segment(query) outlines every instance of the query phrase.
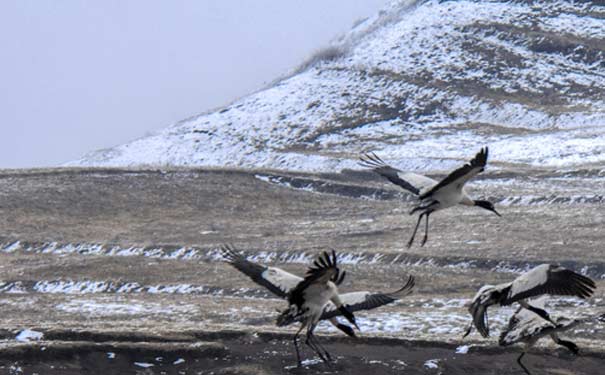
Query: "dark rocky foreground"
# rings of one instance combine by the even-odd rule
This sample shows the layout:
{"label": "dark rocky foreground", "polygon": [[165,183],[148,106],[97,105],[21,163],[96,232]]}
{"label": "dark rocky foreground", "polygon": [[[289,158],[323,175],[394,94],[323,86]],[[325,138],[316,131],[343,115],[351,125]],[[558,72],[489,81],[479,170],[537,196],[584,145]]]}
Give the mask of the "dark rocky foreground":
{"label": "dark rocky foreground", "polygon": [[[13,346],[0,350],[0,372],[8,374],[54,374],[58,375],[93,374],[301,374],[492,374],[522,374],[521,370],[515,363],[520,351],[516,349],[477,348],[471,347],[468,353],[456,353],[456,345],[392,339],[362,338],[352,341],[346,338],[330,336],[319,337],[335,358],[334,362],[327,365],[312,357],[308,350],[304,349],[303,367],[296,367],[291,335],[227,331],[215,333],[166,334],[149,338],[139,335],[98,335],[81,333],[55,332],[57,340],[53,340]],[[524,362],[532,372],[542,374],[601,374],[605,354],[596,352],[584,352],[580,357],[575,357],[564,350],[536,350],[525,356]]]}

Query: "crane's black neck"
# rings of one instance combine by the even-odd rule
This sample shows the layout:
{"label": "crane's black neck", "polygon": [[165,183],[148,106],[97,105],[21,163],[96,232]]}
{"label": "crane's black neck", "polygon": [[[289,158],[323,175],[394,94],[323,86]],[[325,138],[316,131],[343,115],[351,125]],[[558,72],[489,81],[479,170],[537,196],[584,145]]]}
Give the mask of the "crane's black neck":
{"label": "crane's black neck", "polygon": [[571,341],[570,341],[559,339],[556,343],[565,347],[572,352],[572,353],[577,355],[579,353],[579,349],[577,345]]}
{"label": "crane's black neck", "polygon": [[493,204],[489,201],[485,200],[474,200],[474,205],[485,209],[489,209],[493,208]]}
{"label": "crane's black neck", "polygon": [[351,323],[358,329],[360,328],[358,327],[354,316],[352,312],[351,313],[345,305],[341,305],[339,308],[340,313]]}
{"label": "crane's black neck", "polygon": [[474,200],[474,205],[482,208],[495,213],[496,215],[501,216],[496,210],[492,202],[485,200]]}

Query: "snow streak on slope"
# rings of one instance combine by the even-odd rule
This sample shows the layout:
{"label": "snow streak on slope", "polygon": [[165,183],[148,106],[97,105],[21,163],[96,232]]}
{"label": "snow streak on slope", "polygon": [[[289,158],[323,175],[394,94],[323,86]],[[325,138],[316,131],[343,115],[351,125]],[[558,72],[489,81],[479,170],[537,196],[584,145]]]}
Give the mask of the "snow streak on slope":
{"label": "snow streak on slope", "polygon": [[[193,261],[214,262],[223,260],[220,249],[198,249],[190,247],[169,247],[156,246],[146,247],[123,247],[116,245],[97,244],[91,243],[66,244],[42,242],[13,241],[0,238],[0,253],[25,252],[29,253],[65,256],[70,254],[75,255],[119,257],[141,257]],[[438,256],[409,254],[353,252],[339,254],[339,263],[350,265],[370,265],[383,264],[422,267],[446,267],[454,269],[482,269],[494,272],[521,273],[548,261],[539,259],[531,261],[515,259],[487,259],[471,257],[449,256]],[[269,263],[275,261],[282,264],[309,264],[314,258],[315,254],[302,251],[286,251],[277,252],[271,251],[260,251],[254,255],[248,256],[248,260],[258,263]],[[588,263],[572,260],[561,260],[557,262],[563,267],[580,270],[582,274],[599,279],[605,279],[605,262],[595,260]],[[0,281],[0,292],[6,289],[17,291],[27,287],[14,281]],[[83,288],[118,289],[122,286],[87,283],[83,285],[76,284],[75,288],[79,289]],[[128,285],[125,289],[134,288],[143,290],[147,287]],[[59,287],[73,288],[73,284],[68,283]],[[197,288],[191,285],[174,287],[177,288]],[[46,288],[42,284],[39,288]]]}
{"label": "snow streak on slope", "polygon": [[154,135],[111,149],[96,152],[70,164],[86,166],[185,165],[264,167],[287,169],[332,170],[354,166],[359,152],[372,150],[406,169],[445,169],[472,155],[481,145],[490,144],[492,160],[558,168],[605,161],[605,59],[605,7],[588,2],[550,1],[501,2],[497,1],[404,1],[394,3],[378,15],[358,25],[340,40],[337,50],[342,52],[326,60],[316,62],[303,71],[217,111],[178,123]]}

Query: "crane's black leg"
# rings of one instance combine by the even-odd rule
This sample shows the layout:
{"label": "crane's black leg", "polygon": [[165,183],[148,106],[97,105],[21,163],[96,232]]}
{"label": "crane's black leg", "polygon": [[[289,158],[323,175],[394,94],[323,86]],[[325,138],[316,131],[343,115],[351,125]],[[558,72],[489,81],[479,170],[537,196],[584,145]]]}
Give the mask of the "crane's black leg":
{"label": "crane's black leg", "polygon": [[317,355],[318,355],[323,362],[329,366],[330,365],[329,358],[327,358],[320,348],[316,336],[312,333],[310,337],[309,338],[310,343],[312,343],[312,347]]}
{"label": "crane's black leg", "polygon": [[411,247],[413,242],[419,226],[423,216],[424,216],[424,213],[423,213],[419,215],[418,220],[412,235],[410,239],[407,244],[407,248],[409,248]]}
{"label": "crane's black leg", "polygon": [[431,212],[426,212],[426,218],[425,233],[423,239],[421,243],[421,247],[424,246],[428,239],[429,223],[429,217]]}
{"label": "crane's black leg", "polygon": [[306,338],[305,343],[308,347],[312,349],[313,352],[320,356],[321,360],[325,362],[326,361],[323,356],[322,353],[319,352],[312,340],[312,334],[310,334],[308,333]]}
{"label": "crane's black leg", "polygon": [[323,362],[329,364],[328,360],[327,360],[323,354],[319,349],[317,346],[316,341],[314,337],[313,330],[315,327],[315,325],[313,325],[308,328],[307,333],[307,337],[305,342],[307,346],[309,346],[320,358]]}
{"label": "crane's black leg", "polygon": [[322,350],[325,356],[328,360],[328,361],[332,361],[331,355],[329,353],[325,348],[320,342],[317,336],[313,335],[313,339],[317,347]]}
{"label": "crane's black leg", "polygon": [[300,333],[304,328],[304,326],[305,328],[304,323],[299,330],[296,333],[293,340],[296,352],[297,360],[297,366],[300,367],[301,367],[301,362],[300,353],[298,345],[298,337]]}
{"label": "crane's black leg", "polygon": [[521,360],[525,354],[525,351],[523,351],[519,357],[518,356],[517,362],[527,375],[531,375],[531,374],[528,370],[523,364],[521,361]]}

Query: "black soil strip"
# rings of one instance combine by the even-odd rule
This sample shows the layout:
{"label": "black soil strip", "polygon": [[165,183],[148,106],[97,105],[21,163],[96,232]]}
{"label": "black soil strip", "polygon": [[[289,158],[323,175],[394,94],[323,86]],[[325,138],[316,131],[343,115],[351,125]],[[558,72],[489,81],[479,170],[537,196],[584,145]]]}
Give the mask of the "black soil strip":
{"label": "black soil strip", "polygon": [[[73,341],[46,341],[27,343],[6,342],[0,350],[0,373],[86,374],[316,374],[323,373],[346,374],[460,374],[513,374],[520,373],[515,361],[520,352],[519,348],[507,348],[471,346],[467,353],[455,353],[458,345],[420,341],[410,341],[391,338],[364,338],[354,339],[338,336],[318,336],[321,342],[331,354],[334,360],[328,365],[319,361],[304,343],[304,339],[300,342],[303,366],[297,367],[291,334],[271,333],[254,333],[238,331],[210,332],[166,333],[148,336],[116,332],[112,333],[79,333],[72,335]],[[563,349],[550,350],[533,349],[524,359],[526,365],[538,373],[552,372],[582,374],[595,374],[599,372],[605,357],[605,353],[583,350],[578,358]],[[45,335],[66,338],[71,336],[67,331],[60,335],[59,331]],[[160,337],[180,338],[184,341],[159,342]],[[86,336],[92,340],[80,340]],[[138,341],[145,338],[151,341]]]}

